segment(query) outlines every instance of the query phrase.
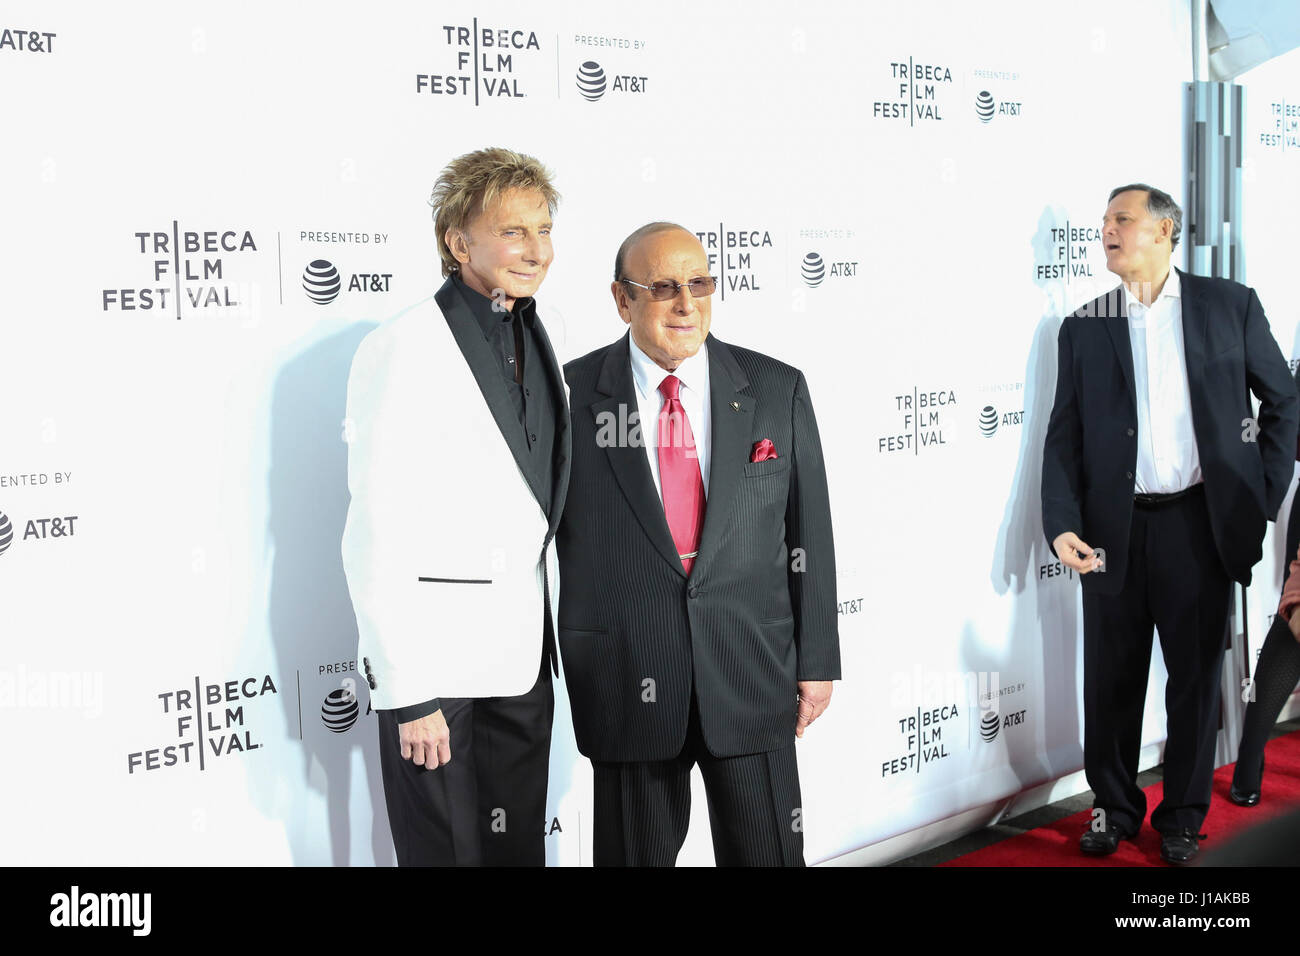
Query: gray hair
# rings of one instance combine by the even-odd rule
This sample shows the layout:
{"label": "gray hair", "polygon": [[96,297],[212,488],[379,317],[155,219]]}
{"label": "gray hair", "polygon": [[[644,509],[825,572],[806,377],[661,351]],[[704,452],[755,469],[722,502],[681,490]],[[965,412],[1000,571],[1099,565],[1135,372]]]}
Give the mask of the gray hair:
{"label": "gray hair", "polygon": [[1129,191],[1146,191],[1148,195],[1147,208],[1150,215],[1157,219],[1170,218],[1173,223],[1171,235],[1171,251],[1177,247],[1181,235],[1182,219],[1182,210],[1168,193],[1143,183],[1135,183],[1117,187],[1111,191],[1108,201],[1113,200],[1118,194]]}

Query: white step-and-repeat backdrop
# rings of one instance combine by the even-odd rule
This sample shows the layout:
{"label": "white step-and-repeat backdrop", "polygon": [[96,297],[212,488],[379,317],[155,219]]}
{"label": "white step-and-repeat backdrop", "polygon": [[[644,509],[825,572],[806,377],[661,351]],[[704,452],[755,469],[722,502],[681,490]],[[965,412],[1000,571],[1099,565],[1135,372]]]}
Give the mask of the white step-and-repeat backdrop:
{"label": "white step-and-repeat backdrop", "polygon": [[[1297,293],[1295,243],[1289,238],[1300,215],[1300,48],[1255,68],[1237,80],[1245,89],[1245,126],[1242,147],[1244,281],[1256,289],[1284,355],[1290,360],[1294,371],[1300,360],[1300,297]],[[1276,531],[1265,544],[1264,557],[1247,592],[1248,658],[1252,670],[1276,608],[1282,577],[1294,555],[1285,555],[1286,526],[1291,514],[1295,485],[1282,506]]]}
{"label": "white step-and-repeat backdrop", "polygon": [[[604,4],[402,3],[50,5],[18,0],[0,25],[4,126],[0,162],[0,509],[13,535],[0,554],[0,730],[10,781],[1,794],[7,862],[65,864],[392,864],[375,740],[338,547],[347,505],[343,419],[346,376],[356,344],[376,323],[407,310],[431,311],[439,278],[427,197],[438,169],[455,154],[503,144],[546,160],[564,196],[555,231],[556,260],[538,302],[563,361],[623,334],[607,290],[617,243],[645,220],[675,219],[699,233],[723,282],[713,306],[718,337],[775,355],[807,372],[829,463],[837,542],[844,676],[828,713],[799,745],[809,862],[823,860],[1079,770],[1082,734],[1079,587],[1042,540],[1039,511],[1041,445],[1054,389],[1056,332],[1063,313],[1111,286],[1097,232],[1110,187],[1144,179],[1184,196],[1183,108],[1190,44],[1186,3],[691,3],[669,0],[642,9]],[[1251,101],[1251,124],[1283,138],[1252,150],[1250,266],[1289,357],[1297,325],[1287,241],[1297,216],[1295,105],[1295,65]],[[575,750],[563,686],[558,687],[546,839],[551,864],[590,862],[590,766]],[[700,790],[682,863],[712,861]],[[1145,740],[1163,737],[1163,672],[1155,658]],[[338,295],[318,303],[303,288],[309,269],[338,275]]]}

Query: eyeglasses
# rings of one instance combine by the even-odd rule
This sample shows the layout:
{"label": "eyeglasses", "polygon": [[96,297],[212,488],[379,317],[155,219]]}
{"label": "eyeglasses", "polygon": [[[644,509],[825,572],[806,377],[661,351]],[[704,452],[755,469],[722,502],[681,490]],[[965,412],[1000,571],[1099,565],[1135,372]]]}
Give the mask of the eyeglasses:
{"label": "eyeglasses", "polygon": [[671,280],[661,280],[645,285],[626,278],[619,280],[649,291],[652,299],[660,301],[675,298],[684,286],[689,290],[691,295],[696,298],[710,296],[716,289],[716,278],[709,276],[691,278],[687,283],[681,283]]}

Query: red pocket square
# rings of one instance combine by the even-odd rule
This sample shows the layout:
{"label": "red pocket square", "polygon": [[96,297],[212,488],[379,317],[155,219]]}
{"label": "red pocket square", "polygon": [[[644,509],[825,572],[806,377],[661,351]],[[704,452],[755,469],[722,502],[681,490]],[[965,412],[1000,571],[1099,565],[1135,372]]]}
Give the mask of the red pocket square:
{"label": "red pocket square", "polygon": [[753,447],[751,458],[751,462],[759,462],[777,458],[778,456],[771,440],[765,438],[755,443]]}

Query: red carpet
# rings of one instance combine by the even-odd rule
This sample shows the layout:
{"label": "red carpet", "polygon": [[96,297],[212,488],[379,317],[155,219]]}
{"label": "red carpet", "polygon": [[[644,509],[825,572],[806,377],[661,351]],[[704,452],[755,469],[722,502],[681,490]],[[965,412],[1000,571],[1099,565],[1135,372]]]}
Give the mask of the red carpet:
{"label": "red carpet", "polygon": [[[1091,811],[1084,811],[949,861],[941,866],[992,867],[1025,866],[1120,866],[1167,866],[1159,857],[1160,837],[1150,826],[1149,813],[1162,799],[1163,783],[1157,783],[1145,789],[1148,803],[1148,816],[1135,840],[1123,840],[1114,855],[1099,857],[1084,856],[1077,844],[1091,818]],[[1200,845],[1204,853],[1253,825],[1300,806],[1300,730],[1271,740],[1266,746],[1266,766],[1263,778],[1261,803],[1253,808],[1242,808],[1229,801],[1228,793],[1235,764],[1226,765],[1215,771],[1211,807],[1201,831],[1208,836]]]}

